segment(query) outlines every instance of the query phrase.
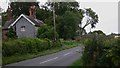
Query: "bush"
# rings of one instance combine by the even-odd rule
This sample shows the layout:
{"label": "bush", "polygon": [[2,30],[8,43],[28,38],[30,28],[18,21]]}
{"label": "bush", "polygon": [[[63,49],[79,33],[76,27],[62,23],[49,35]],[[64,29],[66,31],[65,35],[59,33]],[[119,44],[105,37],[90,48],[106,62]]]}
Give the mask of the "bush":
{"label": "bush", "polygon": [[120,36],[119,38],[115,38],[107,39],[104,41],[105,49],[104,48],[105,56],[104,55],[103,59],[105,58],[108,59],[104,61],[107,61],[109,65],[110,64],[113,66],[119,66],[120,64],[120,53],[119,55],[120,51]]}
{"label": "bush", "polygon": [[83,58],[82,56],[83,64],[84,66],[88,65],[92,66],[90,65],[95,66],[109,66],[113,67],[118,66],[120,65],[120,53],[119,55],[120,51],[120,46],[118,45],[120,45],[119,41],[120,43],[120,38],[110,38],[112,37],[108,38],[110,37],[103,35],[96,35],[92,34],[91,37],[84,40],[85,48],[84,52],[83,53]]}
{"label": "bush", "polygon": [[[40,40],[42,39],[34,38],[21,38],[19,39],[11,40],[4,42],[3,43],[2,52],[3,56],[11,56],[17,54],[22,54],[33,53],[37,53],[41,51],[47,50],[53,48],[53,42],[48,39]],[[60,47],[61,45],[60,41],[58,41],[55,43],[55,47]]]}
{"label": "bush", "polygon": [[[37,37],[42,39],[47,38],[53,40],[54,39],[54,35],[53,28],[49,26],[48,26],[46,24],[42,25],[38,30],[37,33]],[[57,32],[56,33],[56,38],[58,39],[59,36]]]}
{"label": "bush", "polygon": [[16,34],[16,33],[13,29],[13,27],[12,27],[8,30],[7,34],[8,38],[13,39],[17,37]]}

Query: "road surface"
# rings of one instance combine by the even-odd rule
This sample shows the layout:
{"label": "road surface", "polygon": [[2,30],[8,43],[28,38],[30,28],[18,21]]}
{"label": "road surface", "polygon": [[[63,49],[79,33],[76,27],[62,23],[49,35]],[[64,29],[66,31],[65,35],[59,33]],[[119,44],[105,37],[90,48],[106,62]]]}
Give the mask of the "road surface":
{"label": "road surface", "polygon": [[83,53],[81,53],[77,51],[82,51],[82,48],[79,46],[69,49],[65,50],[55,53],[52,54],[39,57],[27,60],[15,63],[6,65],[7,66],[68,66],[72,64],[72,63],[78,59],[79,59],[82,54]]}

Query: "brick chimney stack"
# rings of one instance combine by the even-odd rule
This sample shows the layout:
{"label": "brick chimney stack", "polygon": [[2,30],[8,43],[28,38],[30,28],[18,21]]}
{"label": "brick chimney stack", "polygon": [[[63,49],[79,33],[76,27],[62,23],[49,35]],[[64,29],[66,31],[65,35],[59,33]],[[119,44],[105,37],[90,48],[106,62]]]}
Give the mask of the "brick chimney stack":
{"label": "brick chimney stack", "polygon": [[31,5],[33,6],[30,6],[29,11],[30,16],[29,14],[29,16],[33,17],[31,18],[36,18],[36,9],[35,5]]}
{"label": "brick chimney stack", "polygon": [[12,11],[10,7],[11,6],[8,6],[7,13],[7,20],[11,20],[12,18]]}

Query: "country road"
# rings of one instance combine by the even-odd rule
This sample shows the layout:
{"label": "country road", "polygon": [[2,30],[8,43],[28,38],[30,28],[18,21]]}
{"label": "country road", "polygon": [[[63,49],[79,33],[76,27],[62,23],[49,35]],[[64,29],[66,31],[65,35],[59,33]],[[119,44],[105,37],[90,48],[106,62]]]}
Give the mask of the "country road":
{"label": "country road", "polygon": [[55,53],[52,54],[39,57],[27,60],[15,63],[6,65],[7,66],[68,66],[72,64],[72,63],[78,59],[79,59],[82,54],[83,53],[81,53],[77,51],[82,51],[82,48],[79,46],[69,49],[65,50]]}

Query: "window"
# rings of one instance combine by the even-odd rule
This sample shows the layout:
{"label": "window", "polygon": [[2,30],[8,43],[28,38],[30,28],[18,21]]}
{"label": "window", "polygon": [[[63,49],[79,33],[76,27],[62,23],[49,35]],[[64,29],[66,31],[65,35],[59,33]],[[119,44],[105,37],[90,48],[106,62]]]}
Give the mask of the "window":
{"label": "window", "polygon": [[25,26],[21,26],[21,31],[25,31]]}

